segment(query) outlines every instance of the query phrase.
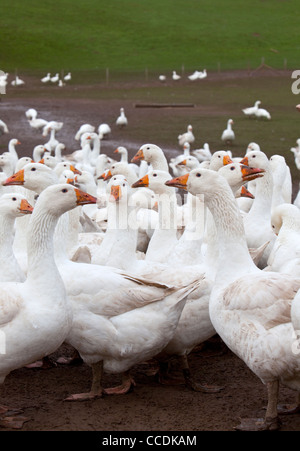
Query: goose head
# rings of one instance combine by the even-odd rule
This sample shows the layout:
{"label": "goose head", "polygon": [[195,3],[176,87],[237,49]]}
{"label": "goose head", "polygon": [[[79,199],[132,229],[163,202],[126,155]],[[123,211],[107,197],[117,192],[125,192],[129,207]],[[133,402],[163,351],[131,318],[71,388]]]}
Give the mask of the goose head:
{"label": "goose head", "polygon": [[222,150],[214,152],[211,158],[209,168],[216,171],[220,169],[220,167],[221,167],[232,162],[231,157],[231,156],[228,151]]}
{"label": "goose head", "polygon": [[35,192],[39,194],[48,186],[51,184],[58,183],[58,177],[56,173],[50,168],[45,165],[38,163],[29,163],[22,169],[14,174],[3,182],[2,183],[3,186],[20,185]]}
{"label": "goose head", "polygon": [[269,169],[270,165],[269,159],[265,153],[261,151],[251,151],[246,153],[245,157],[240,161],[240,163],[251,167],[259,167],[266,170]]}
{"label": "goose head", "polygon": [[107,185],[107,192],[109,196],[108,198],[109,202],[120,202],[121,200],[127,204],[128,195],[130,190],[130,186],[127,181],[125,177],[126,176],[119,174],[121,175],[114,176],[111,178]]}
{"label": "goose head", "polygon": [[132,188],[145,187],[149,188],[157,194],[163,194],[167,192],[166,187],[168,185],[164,184],[170,179],[170,175],[168,172],[164,171],[157,170],[153,170],[151,171],[150,171],[143,177],[138,180],[133,184],[132,183]]}
{"label": "goose head", "polygon": [[144,145],[140,147],[140,148],[130,162],[135,163],[139,161],[144,160],[151,164],[152,161],[154,156],[160,155],[163,153],[162,149],[158,146],[154,144],[144,144]]}
{"label": "goose head", "polygon": [[42,191],[37,200],[36,207],[43,202],[47,209],[47,213],[57,217],[66,212],[80,205],[95,204],[97,200],[97,198],[76,188],[70,184],[56,184],[47,187]]}
{"label": "goose head", "polygon": [[2,214],[15,218],[20,217],[26,214],[30,214],[33,212],[33,208],[22,194],[18,193],[6,193],[1,196],[0,201],[0,209]]}
{"label": "goose head", "polygon": [[185,166],[188,171],[194,169],[199,166],[199,162],[198,158],[197,158],[193,156],[187,156],[186,158],[178,163],[179,166]]}
{"label": "goose head", "polygon": [[58,177],[60,176],[63,171],[68,169],[72,171],[76,174],[80,175],[81,173],[82,172],[75,167],[75,166],[70,163],[66,162],[58,162],[55,167],[55,171]]}

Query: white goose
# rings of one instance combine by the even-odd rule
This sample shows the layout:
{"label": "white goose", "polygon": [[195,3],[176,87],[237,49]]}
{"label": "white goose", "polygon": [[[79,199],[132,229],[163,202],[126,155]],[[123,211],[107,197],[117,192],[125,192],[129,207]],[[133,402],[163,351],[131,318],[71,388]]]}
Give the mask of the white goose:
{"label": "white goose", "polygon": [[25,196],[15,192],[4,194],[0,197],[0,259],[1,263],[0,278],[0,282],[6,282],[10,281],[21,282],[25,282],[25,275],[16,258],[13,249],[13,243],[15,235],[14,232],[15,219],[23,216],[24,215],[32,213],[33,207],[28,202]]}
{"label": "white goose", "polygon": [[299,208],[292,204],[288,203],[283,203],[273,209],[271,219],[272,228],[277,237],[267,263],[268,263],[266,270],[276,271],[294,275],[300,278],[300,212]]}
{"label": "white goose", "polygon": [[9,133],[9,130],[6,123],[2,120],[0,120],[0,128],[1,132],[7,134],[5,133]]}
{"label": "white goose", "polygon": [[100,139],[108,138],[108,137],[111,133],[111,127],[106,123],[101,123],[98,128],[98,134]]}
{"label": "white goose", "polygon": [[[53,352],[63,343],[70,329],[72,322],[72,313],[67,298],[64,284],[54,260],[53,235],[59,216],[83,202],[95,202],[95,199],[69,185],[58,185],[49,187],[40,195],[31,218],[31,222],[27,237],[28,243],[28,270],[26,282],[21,283],[9,282],[1,283],[1,332],[5,340],[5,352],[0,354],[0,381],[2,384],[9,373]],[[14,427],[19,417],[4,417],[3,412],[8,409],[2,408],[2,424]],[[21,421],[26,419],[20,417]]]}
{"label": "white goose", "polygon": [[232,144],[235,139],[235,134],[232,128],[233,123],[234,123],[232,119],[229,119],[227,122],[227,128],[223,131],[221,136],[221,140],[227,144]]}
{"label": "white goose", "polygon": [[273,189],[272,204],[272,208],[282,203],[292,203],[292,181],[291,172],[289,167],[286,162],[285,158],[281,155],[272,155],[269,160],[271,166],[273,177]]}
{"label": "white goose", "polygon": [[133,158],[132,158],[131,162],[135,163],[139,161],[144,160],[151,165],[152,169],[165,171],[168,172],[169,168],[167,160],[162,149],[158,146],[154,144],[143,144],[140,148]]}
{"label": "white goose", "polygon": [[38,115],[38,111],[33,108],[29,108],[25,113],[26,116],[28,120],[29,125],[33,128],[37,130],[38,130],[45,127],[48,123],[48,121],[37,117]]}
{"label": "white goose", "polygon": [[204,143],[203,146],[203,148],[195,149],[192,151],[192,155],[193,155],[198,159],[200,163],[204,161],[210,160],[212,156],[209,145],[208,143]]}
{"label": "white goose", "polygon": [[187,127],[187,131],[185,133],[178,135],[178,143],[182,148],[187,141],[189,144],[193,144],[195,140],[195,137],[193,133],[193,129],[192,125],[189,124]]}
{"label": "white goose", "polygon": [[11,81],[11,85],[14,86],[21,86],[25,84],[25,81],[21,79],[17,74],[15,78],[15,79]]}
{"label": "white goose", "polygon": [[50,78],[50,80],[52,83],[56,83],[58,82],[60,77],[59,74],[60,73],[56,73],[53,77]]}
{"label": "white goose", "polygon": [[41,81],[42,83],[46,83],[50,81],[51,77],[51,73],[47,73],[47,75],[42,78]]}
{"label": "white goose", "polygon": [[258,108],[255,112],[256,113],[254,113],[256,117],[264,119],[271,120],[271,114],[266,109],[262,108]]}
{"label": "white goose", "polygon": [[258,248],[265,243],[269,242],[259,263],[259,267],[262,269],[267,265],[267,261],[276,239],[276,235],[273,232],[271,225],[271,218],[273,191],[273,177],[270,163],[266,154],[260,151],[252,151],[247,153],[240,163],[253,167],[259,167],[265,170],[264,177],[256,180],[255,198],[249,211],[244,217],[243,215],[246,237],[249,248]]}
{"label": "white goose", "polygon": [[174,70],[172,73],[172,79],[175,81],[177,81],[181,79],[181,76]]}
{"label": "white goose", "polygon": [[118,146],[114,151],[114,153],[120,155],[121,157],[120,162],[129,164],[135,171],[137,176],[139,176],[140,169],[139,166],[133,163],[129,163],[128,160],[128,151],[126,147],[122,146]]}
{"label": "white goose", "polygon": [[154,170],[149,172],[142,178],[132,184],[132,188],[147,187],[154,191],[157,195],[158,205],[159,221],[150,241],[146,252],[145,259],[154,262],[164,263],[168,262],[170,255],[178,241],[177,232],[178,227],[177,214],[177,205],[176,190],[172,187],[165,186],[165,182],[171,178],[169,172]]}
{"label": "white goose", "polygon": [[255,116],[255,112],[257,111],[259,106],[261,103],[261,101],[257,100],[254,105],[254,106],[246,108],[242,110],[245,115],[249,117],[251,117]]}
{"label": "white goose", "polygon": [[262,381],[268,388],[268,404],[264,420],[253,419],[245,420],[236,428],[245,430],[278,429],[280,425],[277,408],[279,382],[300,392],[300,360],[298,352],[293,352],[295,336],[291,320],[290,304],[296,301],[295,294],[300,288],[300,279],[289,275],[259,270],[250,257],[240,214],[231,190],[222,176],[212,171],[200,168],[192,171],[183,183],[192,194],[204,194],[207,205],[214,217],[218,233],[219,255],[217,263],[217,272],[209,303],[210,317],[217,332],[226,344]]}
{"label": "white goose", "polygon": [[40,145],[35,146],[33,150],[32,157],[32,158],[35,162],[39,162],[43,157],[45,152],[47,152],[47,150],[43,144],[38,144]]}
{"label": "white goose", "polygon": [[125,114],[125,111],[123,107],[121,108],[120,109],[120,114],[117,119],[116,121],[116,125],[120,128],[123,128],[127,126],[128,124],[128,120]]}
{"label": "white goose", "polygon": [[95,127],[90,124],[86,123],[84,124],[82,124],[78,130],[75,135],[75,140],[79,141],[82,135],[82,134],[87,133],[93,133],[95,131]]}

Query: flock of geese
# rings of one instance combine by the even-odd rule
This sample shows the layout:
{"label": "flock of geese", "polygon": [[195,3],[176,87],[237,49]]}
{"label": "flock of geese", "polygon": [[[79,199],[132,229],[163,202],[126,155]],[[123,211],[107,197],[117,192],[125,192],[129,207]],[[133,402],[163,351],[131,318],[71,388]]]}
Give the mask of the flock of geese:
{"label": "flock of geese", "polygon": [[[207,76],[207,70],[205,69],[202,71],[195,70],[192,74],[191,74],[187,76],[187,79],[191,81],[201,80],[206,78]],[[182,79],[182,76],[177,73],[176,70],[173,70],[172,72],[171,79],[174,81],[178,81]],[[167,76],[163,74],[159,75],[159,81],[164,82],[168,81],[167,80]]]}
{"label": "flock of geese", "polygon": [[[67,82],[71,81],[72,77],[71,71],[70,73],[69,71],[66,75],[62,76],[58,73],[51,75],[51,73],[47,73],[44,77],[42,77],[40,81],[44,84],[52,84],[61,87],[65,86]],[[9,73],[2,73],[0,70],[0,94],[1,92],[2,94],[1,89],[5,91],[8,84]],[[20,77],[17,73],[14,78],[10,81],[11,86],[17,87],[18,86],[23,86],[26,84],[24,79],[20,78]]]}
{"label": "flock of geese", "polygon": [[[154,358],[159,364],[159,380],[166,384],[172,377],[167,366],[170,358],[178,357],[186,385],[192,390],[217,394],[223,387],[196,383],[189,367],[188,356],[194,348],[217,333],[225,343],[267,387],[268,403],[264,420],[245,419],[235,428],[242,430],[280,429],[280,411],[278,405],[279,383],[296,390],[298,396],[294,411],[299,410],[300,376],[300,357],[298,343],[300,324],[300,293],[299,258],[300,210],[292,201],[292,182],[290,170],[282,155],[267,156],[257,143],[250,143],[242,156],[233,158],[230,151],[221,150],[211,153],[208,148],[195,154],[191,151],[192,129],[177,137],[184,152],[168,162],[164,152],[157,144],[142,144],[130,162],[126,147],[120,145],[114,152],[114,159],[101,152],[102,131],[83,123],[73,137],[81,143],[80,149],[63,156],[64,145],[55,137],[64,124],[55,121],[43,122],[33,108],[25,112],[30,126],[41,129],[43,134],[52,133],[51,144],[37,146],[31,155],[19,158],[16,148],[20,143],[16,138],[9,141],[8,151],[1,154],[0,219],[0,383],[13,370],[32,364],[39,364],[64,343],[73,347],[76,354],[93,369],[90,392],[70,394],[65,401],[88,400],[108,394],[124,394],[135,384],[130,371],[135,365]],[[1,426],[18,427],[25,419],[18,415],[11,415],[7,406],[0,406]],[[104,372],[123,375],[120,387],[104,388],[101,380]],[[121,107],[120,116],[127,117]]]}

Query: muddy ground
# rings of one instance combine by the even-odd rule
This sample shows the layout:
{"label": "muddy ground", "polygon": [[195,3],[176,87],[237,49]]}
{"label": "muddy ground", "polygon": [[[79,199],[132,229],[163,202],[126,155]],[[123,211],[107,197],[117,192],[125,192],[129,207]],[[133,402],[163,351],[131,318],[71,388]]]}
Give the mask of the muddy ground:
{"label": "muddy ground", "polygon": [[[17,369],[10,374],[1,388],[1,404],[6,404],[14,408],[21,408],[28,420],[22,427],[22,431],[231,431],[245,417],[263,417],[267,399],[265,387],[257,377],[251,373],[244,363],[229,351],[219,338],[216,336],[192,352],[189,359],[191,369],[197,381],[224,386],[223,390],[216,394],[206,394],[189,390],[184,384],[171,386],[161,385],[151,372],[152,366],[149,362],[132,369],[137,384],[131,392],[123,396],[105,396],[101,399],[76,403],[65,402],[64,398],[71,394],[89,390],[91,379],[91,370],[87,365],[71,366],[59,365],[46,369]],[[46,119],[63,120],[64,126],[57,136],[67,147],[67,152],[75,150],[80,147],[74,139],[75,133],[83,121],[98,124],[105,122],[111,123],[122,105],[132,119],[135,114],[137,122],[145,112],[133,107],[132,102],[124,100],[121,105],[119,99],[101,102],[101,109],[98,101],[93,100],[52,97],[18,98],[16,90],[12,96],[3,96],[0,104],[1,118],[9,125],[10,133],[0,137],[1,150],[5,150],[8,140],[15,136],[23,142],[18,148],[19,156],[31,156],[33,147],[47,141],[41,138],[41,133],[34,131],[29,127],[24,113],[27,108],[34,107],[40,112],[40,116]],[[116,146],[122,144],[128,145],[129,155],[133,156],[143,142],[144,135],[135,140],[130,134],[130,129],[125,133],[115,128],[110,138],[102,142],[101,151],[111,155]],[[282,431],[295,431],[300,429],[300,415],[282,416]],[[289,403],[294,402],[294,391],[281,387],[280,402]],[[117,384],[119,380],[118,376],[105,375],[104,382],[105,387]],[[51,356],[53,362],[60,355],[70,354],[72,350],[64,346]],[[178,153],[178,148],[170,146],[168,156]],[[149,108],[146,115],[156,115],[157,111]]]}

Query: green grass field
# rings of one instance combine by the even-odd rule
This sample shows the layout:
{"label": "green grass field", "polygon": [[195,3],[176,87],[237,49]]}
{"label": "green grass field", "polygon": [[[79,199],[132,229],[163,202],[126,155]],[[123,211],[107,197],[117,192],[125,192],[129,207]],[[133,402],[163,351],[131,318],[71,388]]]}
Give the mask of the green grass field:
{"label": "green grass field", "polygon": [[2,0],[0,22],[0,68],[5,71],[87,71],[109,68],[113,70],[180,70],[183,66],[188,70],[201,69],[216,70],[219,66],[223,69],[241,69],[258,67],[263,57],[268,65],[279,68],[297,68],[300,60],[299,21],[296,12],[299,6],[299,0],[151,0],[110,0],[61,0],[57,3],[50,0]]}

